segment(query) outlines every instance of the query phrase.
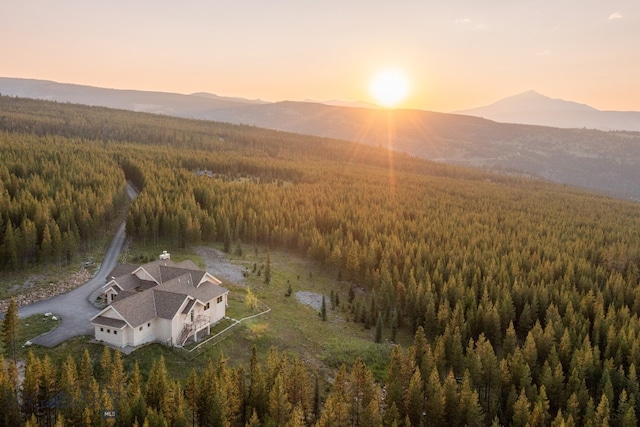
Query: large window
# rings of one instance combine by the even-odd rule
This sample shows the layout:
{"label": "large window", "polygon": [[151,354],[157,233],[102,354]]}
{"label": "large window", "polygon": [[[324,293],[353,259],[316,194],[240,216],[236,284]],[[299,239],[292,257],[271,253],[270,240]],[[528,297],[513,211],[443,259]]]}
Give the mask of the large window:
{"label": "large window", "polygon": [[217,302],[218,304],[222,302],[223,301],[223,297],[221,296],[220,295],[217,299]]}

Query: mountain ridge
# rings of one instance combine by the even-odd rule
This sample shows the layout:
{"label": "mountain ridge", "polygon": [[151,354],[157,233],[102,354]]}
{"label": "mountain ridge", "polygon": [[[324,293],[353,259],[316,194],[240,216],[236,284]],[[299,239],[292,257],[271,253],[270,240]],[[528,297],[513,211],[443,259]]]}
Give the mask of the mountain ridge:
{"label": "mountain ridge", "polygon": [[640,131],[640,112],[626,111],[607,111],[599,110],[586,104],[545,96],[533,90],[530,90],[519,94],[503,98],[491,104],[475,108],[456,111],[456,113],[481,117],[504,123],[513,123],[556,127],[561,128],[579,128],[596,129],[606,131],[624,130],[629,131]]}
{"label": "mountain ridge", "polygon": [[[76,97],[59,95],[57,101],[109,107],[189,118],[260,127],[282,131],[353,141],[374,146],[380,146],[439,162],[482,168],[502,173],[525,175],[570,185],[616,196],[640,201],[640,133],[604,131],[577,128],[567,129],[545,126],[502,123],[470,115],[432,112],[421,110],[394,110],[335,106],[318,103],[287,101],[263,104],[214,99],[198,96],[111,90],[107,89],[91,89],[82,97],[77,86],[72,88]],[[10,95],[41,99],[48,94],[34,91]],[[0,93],[7,93],[0,77]],[[91,99],[100,102],[92,105]]]}

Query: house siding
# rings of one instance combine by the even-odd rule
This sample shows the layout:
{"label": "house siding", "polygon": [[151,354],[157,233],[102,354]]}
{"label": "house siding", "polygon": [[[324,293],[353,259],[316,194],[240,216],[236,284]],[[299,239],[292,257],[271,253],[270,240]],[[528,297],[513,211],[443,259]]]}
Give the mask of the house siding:
{"label": "house siding", "polygon": [[[227,305],[227,290],[220,286],[222,282],[209,273],[198,270],[195,264],[179,265],[167,261],[160,264],[154,262],[137,267],[131,266],[130,273],[123,272],[118,278],[123,277],[122,286],[114,278],[103,288],[108,306],[93,318],[102,317],[120,320],[124,322],[110,322],[105,319],[97,320],[116,326],[116,328],[95,324],[95,339],[120,347],[135,346],[155,341],[173,345],[180,345],[179,340],[186,324],[192,323],[191,312],[195,323],[198,317],[205,316],[208,322],[197,323],[199,338],[214,324],[224,318]],[[112,308],[110,295],[117,295],[120,293]],[[126,276],[133,273],[138,278]],[[207,298],[213,298],[207,302],[203,300]],[[138,280],[146,281],[139,285]],[[191,283],[195,279],[198,285]],[[183,315],[188,306],[189,311]]]}
{"label": "house siding", "polygon": [[[143,324],[132,330],[130,342],[131,342],[130,346],[131,345],[135,346],[154,341],[156,340],[155,325],[157,321],[155,319],[151,321]],[[147,325],[150,324],[150,326]]]}
{"label": "house siding", "polygon": [[159,341],[165,342],[171,339],[171,344],[175,344],[175,340],[172,334],[172,320],[162,319],[159,318],[155,320],[156,325],[155,326],[155,331],[156,339]]}
{"label": "house siding", "polygon": [[[126,329],[130,329],[128,326],[123,329],[125,330],[120,330],[103,326],[95,325],[95,336],[96,340],[105,342],[112,345],[120,347],[125,347],[125,341]],[[117,330],[117,334],[113,333]]]}

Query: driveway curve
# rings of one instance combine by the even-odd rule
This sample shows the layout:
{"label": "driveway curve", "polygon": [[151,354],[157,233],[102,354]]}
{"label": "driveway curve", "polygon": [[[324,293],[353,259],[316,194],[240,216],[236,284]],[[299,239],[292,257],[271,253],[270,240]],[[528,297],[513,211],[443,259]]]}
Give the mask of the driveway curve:
{"label": "driveway curve", "polygon": [[[125,223],[122,222],[108,248],[99,270],[92,279],[72,291],[44,300],[39,301],[19,308],[19,317],[26,317],[41,313],[53,313],[61,318],[61,323],[54,329],[31,340],[32,343],[48,347],[53,347],[75,336],[92,335],[94,331],[89,319],[100,311],[90,301],[91,295],[103,285],[107,276],[117,264],[117,259],[124,245],[126,237],[125,232]],[[138,195],[137,191],[127,182],[127,193],[132,200]]]}

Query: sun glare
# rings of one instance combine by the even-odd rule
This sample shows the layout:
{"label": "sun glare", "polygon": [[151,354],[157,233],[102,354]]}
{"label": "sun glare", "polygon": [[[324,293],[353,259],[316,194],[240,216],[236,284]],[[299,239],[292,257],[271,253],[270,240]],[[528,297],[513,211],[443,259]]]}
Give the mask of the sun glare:
{"label": "sun glare", "polygon": [[404,74],[395,70],[386,70],[375,75],[370,84],[370,93],[379,105],[386,107],[394,107],[400,104],[407,97],[409,90],[409,84],[408,80]]}

